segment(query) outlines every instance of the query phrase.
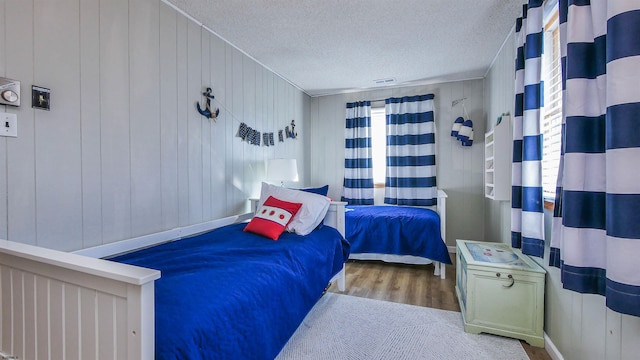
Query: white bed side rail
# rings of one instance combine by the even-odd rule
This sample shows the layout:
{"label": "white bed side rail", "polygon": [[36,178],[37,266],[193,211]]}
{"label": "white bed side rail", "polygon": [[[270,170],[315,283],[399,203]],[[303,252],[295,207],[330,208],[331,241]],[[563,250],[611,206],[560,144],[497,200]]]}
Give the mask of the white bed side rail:
{"label": "white bed side rail", "polygon": [[116,359],[154,359],[154,281],[160,277],[159,271],[8,241],[0,239],[0,353],[22,359],[109,358]]}
{"label": "white bed side rail", "polygon": [[176,240],[212,230],[220,227],[250,219],[253,213],[247,213],[245,214],[235,215],[223,218],[177,228],[110,243],[79,250],[72,253],[97,258],[104,258],[147,247],[153,246],[162,243]]}

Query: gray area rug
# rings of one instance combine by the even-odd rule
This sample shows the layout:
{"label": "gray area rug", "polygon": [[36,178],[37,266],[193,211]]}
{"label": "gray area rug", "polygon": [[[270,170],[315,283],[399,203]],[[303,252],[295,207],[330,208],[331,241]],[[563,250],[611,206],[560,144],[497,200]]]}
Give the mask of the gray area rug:
{"label": "gray area rug", "polygon": [[485,334],[475,335],[464,332],[461,314],[456,312],[336,294],[327,293],[317,303],[277,357],[278,360],[293,359],[351,360],[370,359],[509,359],[529,359],[518,340]]}

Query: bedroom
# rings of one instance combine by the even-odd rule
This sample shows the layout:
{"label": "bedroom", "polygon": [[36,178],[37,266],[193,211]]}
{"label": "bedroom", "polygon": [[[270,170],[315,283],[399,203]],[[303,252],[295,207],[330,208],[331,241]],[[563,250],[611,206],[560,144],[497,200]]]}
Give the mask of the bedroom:
{"label": "bedroom", "polygon": [[[343,142],[334,135],[343,133],[344,104],[370,95],[371,99],[435,92],[439,110],[439,181],[450,196],[448,244],[457,238],[478,240],[509,239],[509,206],[482,198],[482,146],[460,149],[445,133],[457,110],[446,105],[464,96],[477,135],[485,132],[498,114],[512,108],[513,36],[506,31],[497,42],[506,43],[483,78],[318,97],[311,97],[161,1],[26,1],[0,0],[0,75],[21,81],[25,89],[37,85],[52,89],[51,111],[34,110],[27,104],[15,109],[0,105],[1,111],[18,113],[18,139],[0,137],[0,190],[0,234],[0,238],[66,251],[71,251],[232,215],[249,210],[245,198],[259,195],[259,185],[265,174],[263,160],[280,157],[296,157],[301,171],[298,185],[330,185],[330,196],[340,198]],[[545,331],[565,358],[588,358],[592,354],[619,354],[638,354],[639,319],[609,311],[600,297],[576,294],[563,290],[557,274],[542,261],[548,272]],[[252,119],[251,126],[269,131],[284,128],[295,118],[299,138],[267,147],[248,146],[234,138],[240,120]],[[212,85],[221,114],[216,121],[206,121],[193,109],[203,87]],[[336,143],[326,145],[324,138]],[[59,21],[72,18],[80,21]]]}

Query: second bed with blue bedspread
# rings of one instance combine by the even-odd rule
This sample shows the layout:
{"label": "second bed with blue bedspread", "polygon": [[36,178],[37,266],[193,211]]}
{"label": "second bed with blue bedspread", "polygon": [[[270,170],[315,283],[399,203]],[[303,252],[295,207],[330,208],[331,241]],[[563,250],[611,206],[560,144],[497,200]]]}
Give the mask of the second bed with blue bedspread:
{"label": "second bed with blue bedspread", "polygon": [[359,206],[351,205],[346,207],[345,216],[345,236],[351,245],[351,253],[405,255],[417,256],[447,264],[452,264],[447,247],[442,238],[440,228],[440,218],[437,212],[430,209],[400,206]]}

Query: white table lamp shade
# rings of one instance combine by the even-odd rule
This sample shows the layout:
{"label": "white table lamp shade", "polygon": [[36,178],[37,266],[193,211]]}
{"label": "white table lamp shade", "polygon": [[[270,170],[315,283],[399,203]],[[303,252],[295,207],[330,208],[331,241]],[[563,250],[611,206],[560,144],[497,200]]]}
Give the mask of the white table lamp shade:
{"label": "white table lamp shade", "polygon": [[291,181],[296,182],[300,179],[298,177],[297,164],[296,159],[269,159],[267,165],[267,169],[266,176],[268,180],[284,182],[285,181]]}

